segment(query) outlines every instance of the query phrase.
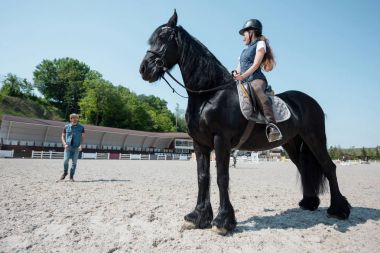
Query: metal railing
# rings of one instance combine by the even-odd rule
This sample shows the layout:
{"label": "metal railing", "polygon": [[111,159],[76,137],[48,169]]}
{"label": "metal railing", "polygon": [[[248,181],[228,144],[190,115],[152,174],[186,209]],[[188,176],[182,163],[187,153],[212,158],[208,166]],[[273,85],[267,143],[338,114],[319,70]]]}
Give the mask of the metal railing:
{"label": "metal railing", "polygon": [[46,151],[34,151],[33,149],[31,158],[34,159],[63,159],[64,156],[64,152],[60,152]]}
{"label": "metal railing", "polygon": [[[182,160],[186,161],[191,159],[191,154],[134,154],[112,153],[88,153],[82,152],[80,158],[83,159],[106,160]],[[32,151],[31,159],[63,159],[64,155],[64,152],[44,151]]]}
{"label": "metal railing", "polygon": [[14,150],[0,150],[0,158],[13,158],[14,154]]}

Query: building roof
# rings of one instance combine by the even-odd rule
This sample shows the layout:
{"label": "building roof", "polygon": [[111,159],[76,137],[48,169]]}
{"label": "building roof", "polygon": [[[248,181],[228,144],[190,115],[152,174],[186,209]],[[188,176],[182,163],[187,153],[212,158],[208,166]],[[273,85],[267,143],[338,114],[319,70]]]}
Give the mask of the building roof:
{"label": "building roof", "polygon": [[[139,147],[143,148],[147,147],[162,148],[168,148],[171,142],[175,139],[190,139],[190,136],[186,133],[168,132],[164,133],[141,131],[126,129],[115,128],[82,124],[85,128],[86,136],[86,144],[91,145],[95,145],[99,147],[106,146],[131,147]],[[61,134],[64,126],[70,122],[65,122],[50,120],[30,118],[7,115],[3,115],[0,131],[0,136],[3,140],[26,141],[32,141],[43,144],[46,143],[60,143]]]}

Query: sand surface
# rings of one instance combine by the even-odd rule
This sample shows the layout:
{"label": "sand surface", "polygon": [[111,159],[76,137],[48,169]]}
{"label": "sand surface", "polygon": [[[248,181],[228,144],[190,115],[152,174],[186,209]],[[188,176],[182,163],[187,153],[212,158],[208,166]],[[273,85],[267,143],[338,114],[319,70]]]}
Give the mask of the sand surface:
{"label": "sand surface", "polygon": [[[326,213],[330,200],[329,194],[322,195],[320,208],[316,212],[305,211],[298,208],[298,203],[301,198],[300,184],[295,166],[289,162],[250,164],[252,163],[239,163],[238,168],[230,170],[230,197],[235,210],[238,223],[235,232],[224,236],[217,235],[210,229],[181,231],[183,216],[195,208],[197,193],[196,163],[192,161],[100,161],[79,160],[76,182],[55,182],[62,174],[62,160],[34,160],[0,159],[0,252],[205,252],[380,252],[380,164],[342,166],[338,166],[338,178],[342,192],[348,199],[353,207],[350,220],[342,221],[327,217]],[[212,165],[211,197],[215,216],[218,209],[219,198],[214,165]]]}

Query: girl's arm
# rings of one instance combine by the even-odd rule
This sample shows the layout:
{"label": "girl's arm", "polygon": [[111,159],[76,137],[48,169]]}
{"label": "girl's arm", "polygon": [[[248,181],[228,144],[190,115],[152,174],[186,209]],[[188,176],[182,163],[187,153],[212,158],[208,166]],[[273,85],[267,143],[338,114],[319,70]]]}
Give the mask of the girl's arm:
{"label": "girl's arm", "polygon": [[248,70],[241,74],[243,80],[252,74],[259,68],[261,64],[265,54],[265,50],[264,48],[260,48],[256,53],[254,61],[252,65]]}
{"label": "girl's arm", "polygon": [[237,75],[235,75],[235,80],[237,80],[242,81],[253,73],[259,68],[261,64],[265,54],[265,49],[263,48],[259,48],[261,49],[257,50],[254,61],[252,65],[248,70],[241,74],[240,73],[240,64],[239,67],[239,71]]}

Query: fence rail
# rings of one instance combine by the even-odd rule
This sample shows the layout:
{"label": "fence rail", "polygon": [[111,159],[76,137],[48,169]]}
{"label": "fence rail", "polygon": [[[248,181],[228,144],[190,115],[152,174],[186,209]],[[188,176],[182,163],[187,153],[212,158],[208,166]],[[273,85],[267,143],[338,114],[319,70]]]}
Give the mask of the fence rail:
{"label": "fence rail", "polygon": [[14,150],[0,150],[0,158],[13,158],[14,154]]}
{"label": "fence rail", "polygon": [[[82,152],[80,158],[83,159],[106,160],[182,160],[186,161],[191,159],[191,154],[134,154],[112,153],[86,153]],[[63,159],[64,155],[64,152],[42,151],[32,151],[31,159]]]}
{"label": "fence rail", "polygon": [[60,152],[46,151],[32,151],[32,155],[31,158],[34,159],[63,159],[64,155],[64,152]]}

